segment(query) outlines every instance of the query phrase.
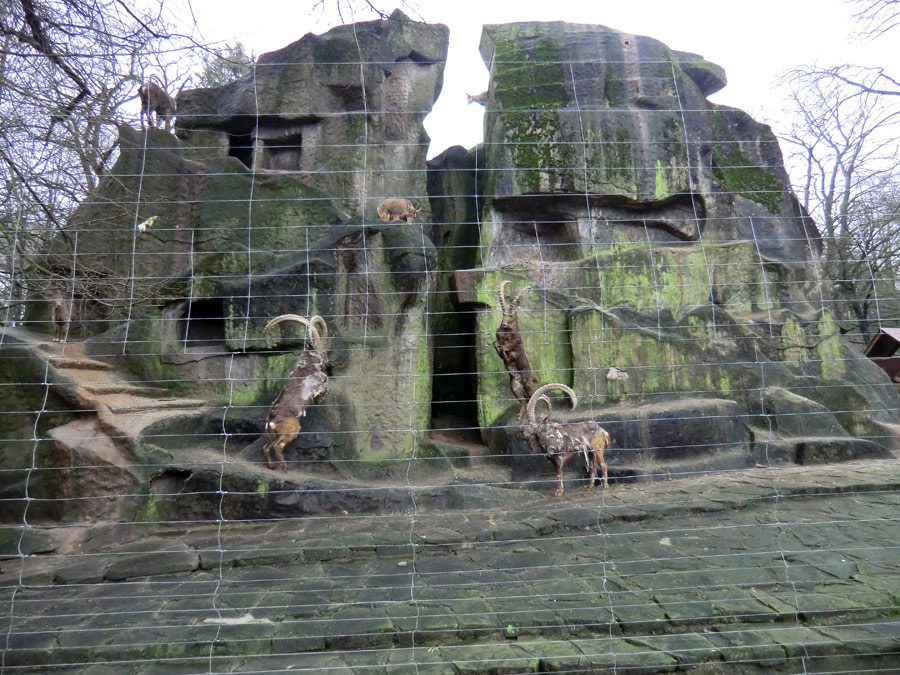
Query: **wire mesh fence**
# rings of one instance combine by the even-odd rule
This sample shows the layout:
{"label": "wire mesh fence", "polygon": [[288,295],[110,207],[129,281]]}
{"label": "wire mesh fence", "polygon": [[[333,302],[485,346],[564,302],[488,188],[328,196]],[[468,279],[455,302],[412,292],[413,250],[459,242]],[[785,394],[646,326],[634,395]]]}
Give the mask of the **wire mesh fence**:
{"label": "wire mesh fence", "polygon": [[[485,142],[428,159],[423,122],[441,85],[447,29],[394,19],[335,28],[260,58],[251,74],[225,86],[180,92],[174,132],[120,125],[117,163],[42,247],[14,251],[6,278],[7,316],[0,338],[4,405],[0,417],[0,653],[3,672],[893,672],[898,664],[896,517],[900,404],[894,380],[896,270],[853,248],[860,232],[821,233],[791,190],[776,137],[748,115],[706,100],[725,80],[718,66],[651,40],[598,27],[527,23],[486,27],[481,49],[492,76],[485,97]],[[895,211],[879,231],[892,238]]]}

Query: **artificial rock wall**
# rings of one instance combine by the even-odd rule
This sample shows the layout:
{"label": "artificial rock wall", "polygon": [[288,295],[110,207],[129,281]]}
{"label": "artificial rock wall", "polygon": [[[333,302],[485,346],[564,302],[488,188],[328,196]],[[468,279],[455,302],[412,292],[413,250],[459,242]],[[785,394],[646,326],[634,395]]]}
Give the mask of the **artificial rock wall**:
{"label": "artificial rock wall", "polygon": [[[330,330],[331,394],[304,418],[304,434],[286,450],[287,459],[309,469],[362,478],[407,468],[406,458],[465,456],[478,436],[518,480],[547,474],[546,460],[528,455],[504,367],[491,346],[500,318],[496,289],[507,279],[511,293],[526,286],[518,315],[527,353],[540,381],[572,385],[582,402],[574,413],[555,406],[558,419],[597,419],[611,432],[610,476],[677,475],[684,472],[889,456],[897,448],[898,396],[881,371],[842,343],[833,315],[831,291],[819,276],[819,235],[791,192],[772,131],[740,111],[710,103],[706,97],[726,84],[723,71],[695,54],[674,52],[658,41],[597,26],[540,23],[485,26],[481,50],[491,74],[485,116],[485,143],[471,150],[452,148],[426,164],[427,137],[421,123],[440,91],[448,36],[446,27],[414,23],[398,12],[388,20],[343,26],[261,57],[252,74],[218,89],[184,91],[179,98],[177,135],[120,127],[120,159],[96,192],[79,208],[47,258],[62,279],[72,279],[85,352],[117,363],[173,392],[189,392],[218,406],[202,421],[173,422],[134,444],[134,462],[163,467],[155,476],[203,483],[198,469],[183,468],[199,447],[221,452],[222,438],[237,458],[259,463],[263,420],[302,346],[300,326],[285,324],[264,336],[265,322],[281,313],[322,314]],[[383,197],[406,197],[424,208],[417,223],[375,221],[375,209]],[[268,503],[266,484],[238,483]],[[28,318],[46,319],[47,303],[34,302]],[[437,443],[427,436],[436,427],[452,430]],[[298,496],[278,514],[302,507]]]}

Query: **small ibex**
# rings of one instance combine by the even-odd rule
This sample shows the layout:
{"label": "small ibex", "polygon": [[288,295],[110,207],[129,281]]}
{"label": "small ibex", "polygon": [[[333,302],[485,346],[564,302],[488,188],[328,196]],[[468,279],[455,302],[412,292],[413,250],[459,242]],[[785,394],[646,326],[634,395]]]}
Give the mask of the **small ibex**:
{"label": "small ibex", "polygon": [[380,219],[385,222],[389,222],[395,220],[405,220],[409,223],[413,223],[417,214],[421,212],[422,208],[416,209],[410,200],[397,198],[389,198],[383,200],[379,205],[377,209],[377,213]]}
{"label": "small ibex", "polygon": [[296,438],[301,428],[300,418],[305,416],[309,406],[322,400],[328,394],[327,358],[325,342],[327,335],[327,325],[322,317],[315,315],[308,319],[294,314],[284,314],[269,321],[263,332],[283,321],[297,321],[307,326],[307,337],[299,361],[290,375],[284,387],[271,406],[266,423],[267,440],[263,448],[263,454],[268,467],[275,470],[277,462],[272,459],[273,453],[283,472],[287,470],[283,449]]}
{"label": "small ibex", "polygon": [[[578,455],[584,455],[589,473],[589,482],[586,490],[592,490],[599,471],[603,487],[608,487],[607,468],[603,451],[611,447],[610,435],[596,422],[588,421],[565,423],[557,423],[549,421],[550,407],[544,392],[554,389],[560,389],[570,396],[573,410],[577,404],[577,397],[572,389],[562,383],[551,383],[542,386],[533,393],[527,405],[527,417],[528,423],[523,432],[534,450],[543,452],[553,464],[556,469],[558,485],[556,496],[562,496],[564,491],[563,480],[563,467],[569,459]],[[538,421],[535,414],[535,406],[540,399],[548,403],[548,414]]]}
{"label": "small ibex", "polygon": [[71,301],[56,296],[53,300],[53,322],[55,330],[54,342],[64,342],[66,339],[71,320],[72,310],[72,305]]}
{"label": "small ibex", "polygon": [[521,404],[516,418],[520,420],[525,411],[526,403],[532,395],[537,379],[532,370],[526,355],[523,341],[519,332],[517,312],[519,302],[522,296],[531,287],[527,286],[520,291],[511,302],[507,303],[504,294],[504,287],[509,281],[505,280],[501,282],[498,294],[500,307],[502,312],[501,322],[496,332],[496,339],[493,344],[496,351],[509,373],[511,391]]}
{"label": "small ibex", "polygon": [[483,106],[486,106],[488,98],[488,93],[489,92],[485,91],[481,93],[476,95],[466,94],[467,98],[467,105],[475,102]]}
{"label": "small ibex", "polygon": [[[176,105],[174,100],[156,80],[155,76],[151,75],[149,80],[138,87],[138,94],[141,105],[141,130],[145,129],[144,119],[145,114],[149,125],[159,128],[161,122],[165,122],[165,128],[167,132],[176,113]],[[153,116],[154,112],[156,117],[154,122]]]}

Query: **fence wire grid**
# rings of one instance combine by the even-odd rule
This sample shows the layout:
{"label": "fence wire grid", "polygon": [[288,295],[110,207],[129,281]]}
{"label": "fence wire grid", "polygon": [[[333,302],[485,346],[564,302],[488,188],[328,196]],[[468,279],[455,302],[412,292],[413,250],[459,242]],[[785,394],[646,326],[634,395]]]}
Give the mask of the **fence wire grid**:
{"label": "fence wire grid", "polygon": [[[402,59],[381,59],[363,23],[341,32],[354,53],[314,63],[281,57],[259,62],[233,93],[241,102],[232,112],[203,107],[228,98],[209,89],[182,92],[174,130],[119,126],[119,160],[61,228],[35,249],[8,252],[5,322],[0,332],[3,402],[0,418],[0,667],[4,673],[402,672],[406,673],[897,672],[900,666],[898,510],[900,411],[893,352],[900,343],[896,266],[877,264],[859,232],[819,230],[792,192],[775,135],[742,113],[707,102],[706,80],[684,60],[637,52],[621,37],[619,58],[549,57],[526,40],[520,53],[494,34],[483,145],[449,150],[428,162],[421,81],[438,80],[443,64],[413,50]],[[263,73],[331,71],[335,80],[315,95],[278,98]],[[896,211],[882,228],[895,237]]]}

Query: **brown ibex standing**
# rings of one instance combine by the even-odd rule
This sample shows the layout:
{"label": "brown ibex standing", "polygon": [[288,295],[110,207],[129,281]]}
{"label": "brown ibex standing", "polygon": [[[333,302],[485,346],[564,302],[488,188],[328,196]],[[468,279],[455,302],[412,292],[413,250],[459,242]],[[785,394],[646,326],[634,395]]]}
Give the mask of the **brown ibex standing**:
{"label": "brown ibex standing", "polygon": [[523,287],[511,302],[507,303],[504,294],[504,287],[509,281],[504,279],[500,286],[498,295],[502,316],[500,325],[497,330],[493,346],[509,373],[511,391],[521,404],[517,419],[521,418],[525,410],[526,403],[532,395],[533,387],[537,380],[530,367],[519,330],[517,312],[520,298],[530,287]]}
{"label": "brown ibex standing", "polygon": [[[159,129],[160,122],[164,122],[166,131],[170,130],[171,122],[176,113],[176,105],[174,100],[156,80],[155,76],[151,75],[147,82],[141,84],[138,88],[138,94],[141,105],[141,130],[145,129],[144,119],[145,115],[149,124]],[[156,117],[155,122],[152,116],[155,112]]]}
{"label": "brown ibex standing", "polygon": [[294,314],[284,314],[273,319],[266,325],[264,332],[281,321],[297,321],[307,326],[307,337],[299,361],[290,375],[284,387],[271,406],[266,423],[267,440],[263,448],[263,454],[269,468],[276,469],[276,463],[272,458],[272,453],[284,472],[288,469],[283,454],[285,447],[297,437],[301,428],[300,418],[306,415],[306,410],[309,406],[322,400],[328,394],[327,357],[325,343],[327,336],[327,326],[321,316],[315,315],[308,319]]}
{"label": "brown ibex standing", "polygon": [[383,199],[377,208],[377,213],[380,219],[385,222],[389,222],[393,220],[405,220],[409,223],[413,223],[417,214],[421,212],[422,208],[416,209],[410,200],[406,199],[393,198]]}
{"label": "brown ibex standing", "polygon": [[[527,417],[528,423],[523,432],[534,449],[543,452],[553,464],[556,469],[558,485],[556,496],[560,496],[564,493],[563,480],[563,468],[567,460],[577,455],[583,455],[589,471],[588,491],[592,489],[599,471],[602,477],[602,485],[608,487],[607,468],[603,452],[611,446],[610,436],[600,425],[592,421],[557,423],[549,421],[549,402],[543,394],[552,389],[560,389],[570,396],[573,410],[577,404],[577,397],[572,389],[562,383],[551,383],[542,386],[533,393],[527,404]],[[536,419],[535,408],[538,401],[542,399],[548,402],[548,414],[540,422]]]}
{"label": "brown ibex standing", "polygon": [[59,297],[53,299],[53,322],[55,329],[55,333],[54,342],[65,342],[67,335],[69,326],[71,321],[72,307],[72,302]]}

